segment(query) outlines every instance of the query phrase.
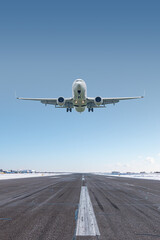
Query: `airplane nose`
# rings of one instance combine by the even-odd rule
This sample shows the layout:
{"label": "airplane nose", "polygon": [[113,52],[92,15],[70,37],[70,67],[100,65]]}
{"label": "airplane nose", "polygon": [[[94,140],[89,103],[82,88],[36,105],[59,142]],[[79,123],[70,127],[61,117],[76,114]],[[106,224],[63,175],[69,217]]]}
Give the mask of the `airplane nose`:
{"label": "airplane nose", "polygon": [[79,96],[81,93],[81,84],[77,83],[76,88],[76,90]]}

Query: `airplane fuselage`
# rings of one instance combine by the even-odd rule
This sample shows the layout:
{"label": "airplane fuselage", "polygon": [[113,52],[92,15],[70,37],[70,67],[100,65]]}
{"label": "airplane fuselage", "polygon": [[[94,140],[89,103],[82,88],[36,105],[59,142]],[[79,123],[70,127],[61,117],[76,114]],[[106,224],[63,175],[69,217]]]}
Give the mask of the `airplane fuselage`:
{"label": "airplane fuselage", "polygon": [[86,104],[87,91],[87,87],[85,81],[81,79],[78,79],[74,81],[72,87],[73,100],[73,104],[77,112],[83,112],[85,110]]}

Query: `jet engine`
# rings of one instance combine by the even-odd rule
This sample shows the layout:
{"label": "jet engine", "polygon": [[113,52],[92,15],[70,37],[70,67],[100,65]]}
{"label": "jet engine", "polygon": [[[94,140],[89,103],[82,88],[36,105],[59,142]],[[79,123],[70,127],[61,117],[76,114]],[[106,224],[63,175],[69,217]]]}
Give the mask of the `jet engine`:
{"label": "jet engine", "polygon": [[96,105],[101,105],[103,101],[101,97],[97,96],[99,97],[96,97],[94,101]]}
{"label": "jet engine", "polygon": [[63,106],[65,102],[65,101],[64,97],[59,97],[57,101],[57,103],[59,106]]}

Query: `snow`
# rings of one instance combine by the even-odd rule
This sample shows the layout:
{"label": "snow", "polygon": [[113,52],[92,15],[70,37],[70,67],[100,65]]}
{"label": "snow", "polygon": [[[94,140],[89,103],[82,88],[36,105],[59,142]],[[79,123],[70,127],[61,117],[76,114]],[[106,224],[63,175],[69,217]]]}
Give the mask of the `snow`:
{"label": "snow", "polygon": [[[43,177],[47,176],[54,177],[54,178],[62,175],[72,174],[70,173],[21,173],[15,174],[17,173],[9,174],[5,173],[5,174],[0,173],[0,180],[11,179],[27,178],[36,177]],[[117,175],[109,173],[93,173],[97,175],[102,175],[112,177],[121,177],[134,178],[145,179],[156,180],[160,180],[160,173],[141,173],[123,174]]]}
{"label": "snow", "polygon": [[1,174],[0,172],[0,180],[13,179],[27,178],[38,177],[42,177],[49,176],[54,177],[62,175],[71,174],[69,173],[21,173],[15,174],[17,173],[10,174],[12,173],[8,174]]}
{"label": "snow", "polygon": [[119,175],[112,174],[106,173],[94,173],[98,175],[103,175],[113,177],[120,177],[135,178],[143,179],[154,180],[160,180],[160,173],[140,173],[126,174],[122,174],[122,173]]}

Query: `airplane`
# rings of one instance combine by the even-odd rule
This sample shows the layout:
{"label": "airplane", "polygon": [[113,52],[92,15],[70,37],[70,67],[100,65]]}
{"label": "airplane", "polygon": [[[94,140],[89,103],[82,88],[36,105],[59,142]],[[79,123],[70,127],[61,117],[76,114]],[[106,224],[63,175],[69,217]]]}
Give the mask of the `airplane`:
{"label": "airplane", "polygon": [[127,100],[144,98],[144,96],[130,97],[125,97],[107,98],[103,98],[99,96],[95,97],[96,98],[87,97],[87,87],[85,81],[81,79],[77,79],[73,82],[72,89],[72,97],[70,98],[58,97],[60,98],[29,98],[17,97],[17,99],[24,100],[28,100],[39,101],[44,104],[46,105],[48,104],[53,105],[57,108],[66,108],[67,113],[68,112],[72,112],[73,107],[76,111],[82,113],[80,112],[84,112],[86,108],[88,108],[88,112],[93,112],[94,108],[102,108],[106,107],[107,104],[113,104],[117,103],[122,100]]}

